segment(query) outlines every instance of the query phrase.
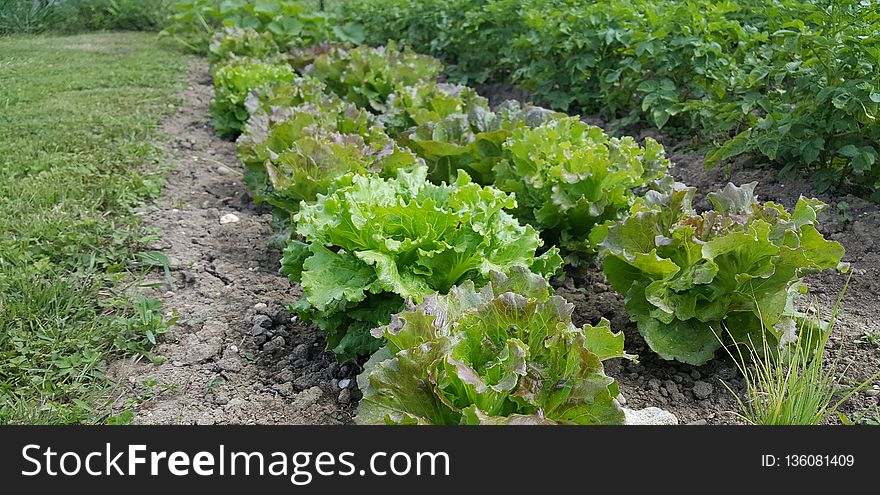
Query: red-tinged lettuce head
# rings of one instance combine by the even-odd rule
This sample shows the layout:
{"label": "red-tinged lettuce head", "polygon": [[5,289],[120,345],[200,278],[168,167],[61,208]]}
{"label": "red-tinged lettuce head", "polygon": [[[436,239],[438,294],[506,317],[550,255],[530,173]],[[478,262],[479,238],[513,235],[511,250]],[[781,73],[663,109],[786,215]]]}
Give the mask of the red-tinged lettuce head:
{"label": "red-tinged lettuce head", "polygon": [[479,289],[470,281],[455,287],[446,296],[434,295],[394,316],[388,325],[374,330],[374,336],[383,336],[388,344],[371,358],[358,380],[364,396],[360,403],[356,421],[361,424],[616,424],[623,423],[623,412],[615,399],[619,393],[616,381],[604,374],[602,361],[615,358],[634,358],[623,351],[623,335],[612,333],[607,320],[577,328],[571,321],[573,306],[554,294],[543,277],[520,266],[511,268],[508,275],[493,273],[491,282]]}

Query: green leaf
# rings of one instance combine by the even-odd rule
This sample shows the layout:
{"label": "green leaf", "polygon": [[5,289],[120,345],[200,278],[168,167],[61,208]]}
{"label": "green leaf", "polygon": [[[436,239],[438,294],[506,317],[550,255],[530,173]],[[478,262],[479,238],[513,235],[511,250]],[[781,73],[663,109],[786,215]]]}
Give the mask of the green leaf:
{"label": "green leaf", "polygon": [[367,265],[351,254],[344,251],[335,253],[321,245],[312,243],[309,247],[312,255],[306,259],[303,265],[301,277],[303,289],[310,304],[320,311],[339,306],[340,302],[357,302],[363,300],[366,296],[366,292],[376,280],[376,273]]}

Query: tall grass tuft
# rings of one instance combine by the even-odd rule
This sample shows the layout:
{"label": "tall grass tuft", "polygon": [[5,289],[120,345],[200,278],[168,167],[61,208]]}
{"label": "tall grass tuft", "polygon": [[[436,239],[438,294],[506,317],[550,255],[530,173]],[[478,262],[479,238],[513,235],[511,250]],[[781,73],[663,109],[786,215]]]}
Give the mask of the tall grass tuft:
{"label": "tall grass tuft", "polygon": [[0,36],[15,34],[36,34],[44,31],[57,22],[59,17],[59,12],[55,3],[47,0],[2,0],[0,4]]}
{"label": "tall grass tuft", "polygon": [[753,425],[817,425],[823,423],[836,414],[841,405],[854,395],[867,387],[879,376],[880,371],[862,383],[851,383],[839,378],[847,369],[840,370],[840,351],[830,362],[826,362],[825,357],[828,341],[838,315],[846,287],[835,304],[829,322],[814,321],[804,318],[799,322],[798,340],[785,344],[780,349],[771,348],[766,339],[758,346],[750,339],[748,344],[735,346],[735,352],[725,348],[744,378],[746,390],[743,396],[737,393],[726,383],[722,383],[738,401],[740,412],[736,414],[743,422]]}

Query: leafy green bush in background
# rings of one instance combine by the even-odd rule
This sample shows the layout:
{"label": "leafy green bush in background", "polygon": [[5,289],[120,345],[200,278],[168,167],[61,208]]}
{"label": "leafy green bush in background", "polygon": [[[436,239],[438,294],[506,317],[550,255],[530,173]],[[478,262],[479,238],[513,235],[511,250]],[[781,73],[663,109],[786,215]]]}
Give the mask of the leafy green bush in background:
{"label": "leafy green bush in background", "polygon": [[173,38],[197,53],[205,53],[216,31],[223,27],[250,28],[262,33],[270,33],[281,50],[286,51],[293,47],[310,45],[324,40],[331,40],[358,43],[362,42],[362,33],[357,25],[339,23],[333,14],[320,11],[300,1],[290,0],[193,0],[176,2],[173,6],[173,11],[162,34]]}
{"label": "leafy green bush in background", "polygon": [[313,204],[303,204],[294,219],[296,231],[306,242],[291,241],[282,258],[282,272],[303,287],[303,296],[295,307],[300,317],[319,326],[327,335],[327,346],[343,361],[370,354],[380,347],[381,342],[370,335],[370,330],[389,321],[391,315],[401,310],[406,299],[411,298],[418,302],[433,292],[447,293],[450,288],[467,280],[485,282],[491,271],[505,272],[513,265],[533,266],[536,271],[549,276],[557,270],[561,262],[554,248],[536,259],[535,252],[543,244],[532,227],[522,226],[505,211],[516,204],[512,197],[494,188],[475,184],[463,173],[453,185],[435,185],[426,181],[427,169],[423,166],[410,170],[400,170],[393,179],[359,175],[347,176],[339,187]]}
{"label": "leafy green bush in background", "polygon": [[574,306],[555,294],[543,277],[530,273],[523,267],[513,266],[508,276],[493,271],[489,285],[477,290],[471,280],[451,289],[446,296],[428,296],[421,305],[409,307],[394,317],[389,325],[375,329],[372,335],[385,338],[387,345],[368,361],[357,381],[364,395],[359,404],[356,422],[360,424],[491,424],[621,424],[625,415],[615,399],[620,393],[616,381],[604,374],[603,361],[616,358],[634,358],[624,353],[623,333],[612,333],[608,320],[578,328],[570,321]]}
{"label": "leafy green bush in background", "polygon": [[59,11],[47,1],[19,0],[4,0],[0,5],[0,35],[21,34],[34,34],[46,31],[59,22]]}
{"label": "leafy green bush in background", "polygon": [[771,347],[793,340],[798,318],[793,299],[798,291],[806,288],[800,283],[805,275],[827,269],[838,268],[845,251],[839,243],[825,240],[816,228],[818,214],[826,206],[818,200],[801,198],[791,214],[773,202],[759,203],[753,193],[755,182],[738,187],[729,184],[722,191],[708,195],[715,209],[698,215],[692,208],[693,189],[677,184],[666,192],[651,191],[633,206],[627,218],[596,231],[595,238],[606,237],[601,245],[604,253],[603,269],[615,290],[624,295],[627,311],[650,347],[662,357],[700,366],[712,359],[727,329],[737,343],[770,341]]}
{"label": "leafy green bush in background", "polygon": [[363,0],[355,2],[347,1],[338,11],[347,19],[362,26],[366,42],[375,45],[384,45],[390,40],[397,40],[414,49],[440,58],[448,65],[447,70],[452,79],[463,84],[473,82],[480,83],[490,80],[502,80],[510,75],[511,67],[504,60],[505,49],[514,38],[523,32],[523,24],[520,19],[519,9],[530,2],[517,0]]}
{"label": "leafy green bush in background", "polygon": [[0,35],[21,33],[32,34],[49,31],[72,32],[103,30],[157,31],[161,30],[170,12],[170,6],[174,0],[63,0],[59,1],[37,0],[3,0],[0,4]]}

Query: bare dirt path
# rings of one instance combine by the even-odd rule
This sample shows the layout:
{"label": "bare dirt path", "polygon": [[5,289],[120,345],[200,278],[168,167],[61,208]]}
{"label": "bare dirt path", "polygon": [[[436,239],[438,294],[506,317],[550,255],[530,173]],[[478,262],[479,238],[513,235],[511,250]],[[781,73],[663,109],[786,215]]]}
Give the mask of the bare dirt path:
{"label": "bare dirt path", "polygon": [[163,125],[162,134],[168,138],[164,144],[175,164],[159,200],[143,210],[144,223],[162,230],[163,239],[152,246],[168,255],[173,283],[170,287],[161,271],[146,282],[156,286],[145,291],[162,300],[167,311],[179,312],[179,324],[162,337],[154,352],[165,362],[156,365],[145,359],[116,361],[109,369],[123,390],[116,409],[133,408],[135,424],[242,424],[329,424],[350,421],[352,400],[358,399],[349,379],[356,370],[338,366],[332,356],[323,351],[323,342],[315,330],[296,323],[284,308],[299,295],[278,272],[280,252],[269,247],[271,215],[254,206],[241,179],[233,143],[215,137],[207,110],[213,92],[208,66],[200,59],[190,64],[190,82],[182,93],[180,110]]}

